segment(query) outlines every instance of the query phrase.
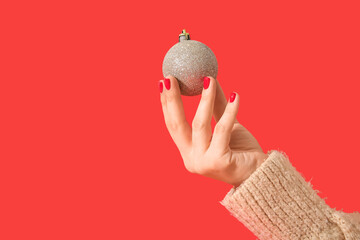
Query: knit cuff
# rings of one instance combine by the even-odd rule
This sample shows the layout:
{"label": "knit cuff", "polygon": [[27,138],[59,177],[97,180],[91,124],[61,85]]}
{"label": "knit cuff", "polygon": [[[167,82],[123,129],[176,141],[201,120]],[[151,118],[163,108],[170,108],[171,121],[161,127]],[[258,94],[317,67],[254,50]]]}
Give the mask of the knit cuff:
{"label": "knit cuff", "polygon": [[285,153],[274,150],[268,152],[268,157],[252,175],[239,186],[231,189],[220,203],[226,207],[230,212],[234,216],[260,239],[342,239],[343,235],[339,227],[332,220],[332,215],[334,211],[318,196],[316,191],[312,188],[311,184],[306,182],[299,172],[291,165]]}

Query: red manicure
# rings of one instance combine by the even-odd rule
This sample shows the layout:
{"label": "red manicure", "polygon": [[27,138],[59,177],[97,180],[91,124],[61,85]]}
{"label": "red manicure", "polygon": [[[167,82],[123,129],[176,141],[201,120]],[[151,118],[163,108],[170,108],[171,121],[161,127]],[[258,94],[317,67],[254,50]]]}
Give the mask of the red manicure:
{"label": "red manicure", "polygon": [[210,78],[208,77],[204,77],[203,85],[204,89],[207,89],[209,86],[210,82]]}
{"label": "red manicure", "polygon": [[230,96],[230,100],[229,98],[230,102],[230,103],[234,102],[234,101],[236,97],[236,93],[233,92]]}
{"label": "red manicure", "polygon": [[161,94],[163,91],[163,85],[161,81],[159,81],[159,84],[158,84],[160,92]]}
{"label": "red manicure", "polygon": [[165,86],[167,90],[169,90],[171,86],[170,85],[170,79],[166,78],[165,77],[164,82]]}

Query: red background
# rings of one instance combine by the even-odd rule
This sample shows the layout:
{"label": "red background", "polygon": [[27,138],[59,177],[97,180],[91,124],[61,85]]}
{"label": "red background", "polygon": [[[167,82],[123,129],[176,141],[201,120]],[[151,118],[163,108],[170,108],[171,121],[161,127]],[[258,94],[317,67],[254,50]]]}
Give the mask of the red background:
{"label": "red background", "polygon": [[[157,83],[162,77],[162,60],[168,49],[177,42],[180,31],[185,27],[193,39],[206,43],[216,54],[219,64],[219,79],[227,96],[233,91],[238,91],[241,99],[238,120],[253,133],[265,151],[276,149],[285,151],[294,165],[320,192],[330,206],[350,212],[359,210],[360,195],[358,190],[360,159],[358,152],[359,137],[360,19],[358,1],[262,1],[219,1],[178,1],[9,1],[0,3],[0,105],[1,109],[0,146],[1,171],[0,178],[0,239],[224,239],[228,238],[255,239],[254,235],[232,216],[219,202],[230,189],[230,185],[186,172],[179,154],[166,129],[161,110]],[[198,102],[199,97],[183,97],[190,122]]]}

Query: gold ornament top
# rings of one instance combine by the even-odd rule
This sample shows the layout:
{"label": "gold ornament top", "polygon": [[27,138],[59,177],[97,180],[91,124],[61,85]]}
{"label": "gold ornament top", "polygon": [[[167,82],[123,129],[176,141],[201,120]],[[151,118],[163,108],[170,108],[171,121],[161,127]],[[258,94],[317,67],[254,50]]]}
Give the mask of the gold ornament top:
{"label": "gold ornament top", "polygon": [[184,40],[190,40],[190,36],[189,33],[187,33],[185,29],[183,29],[181,34],[179,34],[179,42],[183,41]]}

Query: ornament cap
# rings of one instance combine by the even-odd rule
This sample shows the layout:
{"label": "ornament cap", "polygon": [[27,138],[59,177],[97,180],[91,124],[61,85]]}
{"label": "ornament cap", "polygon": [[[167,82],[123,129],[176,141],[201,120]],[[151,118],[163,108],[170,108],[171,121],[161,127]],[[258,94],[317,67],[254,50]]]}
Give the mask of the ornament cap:
{"label": "ornament cap", "polygon": [[190,36],[189,33],[187,33],[185,29],[183,29],[181,34],[179,34],[179,42],[186,40],[190,40]]}

